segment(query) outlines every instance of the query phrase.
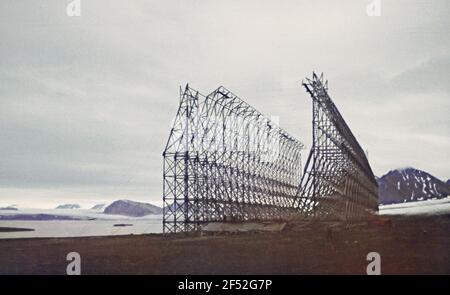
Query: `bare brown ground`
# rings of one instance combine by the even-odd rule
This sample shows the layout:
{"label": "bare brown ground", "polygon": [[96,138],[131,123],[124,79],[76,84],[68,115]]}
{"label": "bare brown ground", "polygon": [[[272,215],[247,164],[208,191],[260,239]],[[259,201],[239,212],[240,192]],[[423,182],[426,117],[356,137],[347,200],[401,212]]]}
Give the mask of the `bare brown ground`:
{"label": "bare brown ground", "polygon": [[0,274],[65,274],[67,253],[75,251],[80,253],[82,260],[82,274],[365,274],[367,262],[366,257],[367,253],[374,251],[381,254],[381,268],[383,274],[450,274],[449,248],[450,244],[450,216],[429,218],[392,218],[392,227],[388,225],[362,225],[347,229],[333,229],[331,236],[324,224],[311,225],[300,231],[289,229],[276,233],[260,233],[226,234],[202,236],[170,236],[152,235],[76,238],[30,239],[0,240]]}

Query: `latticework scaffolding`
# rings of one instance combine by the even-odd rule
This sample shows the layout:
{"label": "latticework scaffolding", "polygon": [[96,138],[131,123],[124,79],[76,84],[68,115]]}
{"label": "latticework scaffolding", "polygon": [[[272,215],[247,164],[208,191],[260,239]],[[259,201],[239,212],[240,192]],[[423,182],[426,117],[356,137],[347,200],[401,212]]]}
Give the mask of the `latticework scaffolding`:
{"label": "latticework scaffolding", "polygon": [[301,175],[301,156],[302,144],[277,126],[252,107],[222,86],[205,97],[187,86],[182,92],[180,105],[164,154],[164,185],[163,189],[164,211],[164,232],[173,232],[197,230],[202,223],[215,221],[254,220],[277,219],[294,212],[292,205]]}
{"label": "latticework scaffolding", "polygon": [[282,219],[289,216],[337,218],[343,220],[352,220],[360,218],[377,209],[377,184],[365,154],[327,93],[327,85],[314,73],[312,80],[308,79],[303,84],[313,99],[313,144],[302,176],[301,151],[304,145],[276,125],[251,106],[223,87],[218,88],[206,97],[187,86],[180,93],[180,105],[164,152],[163,191],[164,213],[163,225],[164,233],[198,231],[204,223],[217,222]]}
{"label": "latticework scaffolding", "polygon": [[305,216],[313,216],[319,218],[327,218],[338,219],[347,221],[360,219],[366,217],[372,211],[377,211],[378,205],[378,186],[368,161],[366,155],[339,112],[327,92],[327,83],[323,79],[323,74],[319,77],[314,73],[312,79],[306,79],[303,85],[313,100],[313,141],[311,150],[307,160],[305,170],[294,205]]}

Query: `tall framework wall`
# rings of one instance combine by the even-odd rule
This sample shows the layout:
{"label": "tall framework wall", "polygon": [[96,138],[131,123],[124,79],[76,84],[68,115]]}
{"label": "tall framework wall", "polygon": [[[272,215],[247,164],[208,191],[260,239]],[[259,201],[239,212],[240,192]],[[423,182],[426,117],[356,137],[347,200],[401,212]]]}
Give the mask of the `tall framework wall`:
{"label": "tall framework wall", "polygon": [[312,79],[307,79],[302,85],[311,96],[313,103],[313,141],[311,150],[307,160],[303,177],[293,206],[299,209],[303,216],[313,216],[319,218],[328,218],[344,220],[357,220],[365,217],[370,213],[378,210],[378,186],[366,155],[328,94],[328,83],[323,81],[323,74],[319,78],[314,72]]}
{"label": "tall framework wall", "polygon": [[181,92],[180,105],[164,153],[163,197],[164,209],[163,232],[197,231],[202,223],[216,221],[251,220],[264,220],[281,218],[296,212],[292,205],[298,186],[298,181],[301,177],[301,152],[303,144],[278,127],[254,108],[223,87],[220,87],[205,97],[188,86]]}
{"label": "tall framework wall", "polygon": [[301,162],[302,143],[277,126],[255,109],[222,86],[205,97],[187,85],[180,93],[180,104],[163,155],[163,196],[164,210],[163,227],[165,233],[198,231],[203,223],[218,222],[279,219],[294,216],[353,220],[362,218],[377,210],[377,184],[365,154],[327,93],[327,83],[314,73],[312,79],[307,79],[303,84],[313,101],[313,143],[303,174]]}

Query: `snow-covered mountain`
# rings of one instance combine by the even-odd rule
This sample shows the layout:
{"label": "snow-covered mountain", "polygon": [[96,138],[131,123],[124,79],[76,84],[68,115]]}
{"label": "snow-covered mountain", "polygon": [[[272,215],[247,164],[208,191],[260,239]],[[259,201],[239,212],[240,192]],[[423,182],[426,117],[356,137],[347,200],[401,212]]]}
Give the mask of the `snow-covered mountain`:
{"label": "snow-covered mountain", "polygon": [[98,204],[94,206],[90,209],[93,210],[100,210],[105,209],[103,208],[107,205],[105,204]]}
{"label": "snow-covered mountain", "polygon": [[105,208],[104,212],[105,214],[126,215],[124,216],[139,217],[154,214],[162,214],[163,212],[162,208],[148,203],[144,203],[127,200],[119,200],[114,202]]}
{"label": "snow-covered mountain", "polygon": [[80,205],[76,204],[62,204],[64,205],[60,205],[55,208],[56,209],[79,209],[81,208]]}
{"label": "snow-covered mountain", "polygon": [[440,180],[428,173],[414,168],[406,168],[389,171],[388,173],[377,179],[379,187],[379,204],[388,204],[408,202],[419,201],[423,200],[444,198],[450,195],[450,184],[448,180],[447,183]]}

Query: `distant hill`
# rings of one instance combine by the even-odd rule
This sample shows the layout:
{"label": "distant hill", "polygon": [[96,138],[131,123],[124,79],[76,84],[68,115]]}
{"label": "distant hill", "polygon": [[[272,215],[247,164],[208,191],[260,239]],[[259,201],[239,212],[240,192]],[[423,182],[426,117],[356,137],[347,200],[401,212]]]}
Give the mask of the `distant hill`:
{"label": "distant hill", "polygon": [[64,205],[60,205],[55,208],[56,209],[79,209],[81,208],[80,205],[76,204],[62,204]]}
{"label": "distant hill", "polygon": [[0,207],[0,210],[17,211],[19,210],[15,207],[13,206],[9,206],[7,207]]}
{"label": "distant hill", "polygon": [[444,198],[450,195],[450,185],[448,180],[446,183],[424,171],[413,168],[407,168],[403,169],[397,169],[389,171],[388,173],[377,179],[379,187],[379,204],[388,204],[399,203],[432,199],[437,199]]}
{"label": "distant hill", "polygon": [[88,218],[87,217],[65,216],[61,215],[45,214],[16,214],[12,215],[0,215],[0,220],[36,220],[40,221],[45,220],[88,220]]}
{"label": "distant hill", "polygon": [[98,204],[94,206],[90,209],[93,210],[101,210],[107,205],[105,204]]}
{"label": "distant hill", "polygon": [[105,208],[104,213],[106,214],[123,215],[133,217],[139,217],[154,214],[163,214],[163,209],[157,206],[148,203],[144,203],[127,200],[119,200],[114,202]]}

